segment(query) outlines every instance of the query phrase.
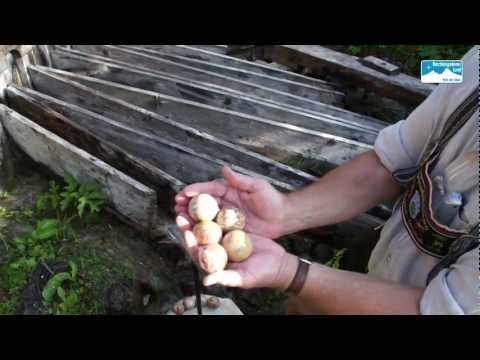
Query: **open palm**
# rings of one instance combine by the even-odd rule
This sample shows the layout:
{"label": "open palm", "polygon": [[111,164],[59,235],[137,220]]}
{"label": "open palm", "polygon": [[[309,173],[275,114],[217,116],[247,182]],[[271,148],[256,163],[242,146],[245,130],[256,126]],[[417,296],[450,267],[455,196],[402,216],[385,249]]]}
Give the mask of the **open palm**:
{"label": "open palm", "polygon": [[252,234],[252,241],[254,245],[254,251],[248,259],[242,262],[235,263],[231,263],[227,266],[226,270],[208,275],[204,279],[205,286],[209,286],[215,284],[232,287],[251,288],[276,287],[282,286],[282,280],[280,272],[284,258],[287,254],[285,250],[278,244],[272,240],[258,236]]}
{"label": "open palm", "polygon": [[224,179],[201,183],[192,184],[186,187],[176,197],[176,203],[175,210],[177,215],[181,215],[188,217],[187,210],[188,203],[192,197],[202,193],[207,193],[217,198],[222,206],[229,205],[237,207],[246,215],[246,231],[255,234],[270,238],[276,238],[282,235],[282,227],[286,209],[286,196],[278,191],[265,180],[255,178],[236,173],[228,168],[224,168],[222,172]]}

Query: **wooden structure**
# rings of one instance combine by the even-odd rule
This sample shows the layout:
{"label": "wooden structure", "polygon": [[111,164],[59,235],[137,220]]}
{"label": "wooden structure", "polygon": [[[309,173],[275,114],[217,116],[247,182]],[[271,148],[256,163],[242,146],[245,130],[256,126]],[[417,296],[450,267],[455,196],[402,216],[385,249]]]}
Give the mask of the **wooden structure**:
{"label": "wooden structure", "polygon": [[[109,205],[126,221],[148,233],[167,233],[175,239],[172,213],[173,197],[185,184],[218,178],[222,167],[226,165],[241,173],[263,178],[285,193],[317,181],[317,177],[287,165],[291,158],[300,158],[315,163],[320,168],[318,176],[372,148],[376,137],[386,124],[376,119],[351,112],[342,107],[344,94],[337,85],[266,65],[229,56],[225,47],[170,45],[74,45],[70,46],[31,46],[19,61],[4,60],[3,84],[0,88],[4,104],[0,108],[1,125],[18,146],[33,159],[61,176],[70,174],[82,181],[93,181],[100,185],[107,195]],[[339,234],[344,237],[357,236],[360,231],[369,232],[388,215],[388,209],[379,207],[339,227]]]}

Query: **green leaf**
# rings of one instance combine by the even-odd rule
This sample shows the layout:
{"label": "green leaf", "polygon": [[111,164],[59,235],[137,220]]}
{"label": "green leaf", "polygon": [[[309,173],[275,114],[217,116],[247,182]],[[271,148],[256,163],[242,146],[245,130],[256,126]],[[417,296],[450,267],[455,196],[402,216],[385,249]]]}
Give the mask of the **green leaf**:
{"label": "green leaf", "polygon": [[85,208],[87,205],[87,200],[83,197],[79,199],[79,205],[77,206],[77,210],[80,217],[82,217],[85,210]]}
{"label": "green leaf", "polygon": [[36,227],[32,232],[32,237],[37,240],[44,240],[52,238],[57,236],[59,231],[59,226],[60,224],[58,220],[52,219],[46,219],[38,222]]}
{"label": "green leaf", "polygon": [[70,272],[72,280],[75,280],[78,273],[78,266],[72,261],[70,261],[69,264],[70,264],[71,272]]}
{"label": "green leaf", "polygon": [[69,193],[63,192],[65,193],[61,193],[61,195],[63,199],[60,203],[62,212],[63,211],[65,211],[72,205],[77,201],[78,197],[78,193]]}
{"label": "green leaf", "polygon": [[64,290],[60,285],[57,289],[57,294],[60,298],[61,299],[63,300],[61,301],[65,301],[66,297],[66,294]]}
{"label": "green leaf", "polygon": [[64,188],[65,192],[69,193],[74,192],[77,190],[78,186],[78,184],[74,177],[70,175],[67,175],[64,179],[67,185],[64,186]]}
{"label": "green leaf", "polygon": [[75,292],[71,292],[73,293],[69,294],[65,301],[65,305],[69,308],[72,308],[75,304],[76,306],[77,300],[78,302],[78,297],[76,293]]}
{"label": "green leaf", "polygon": [[340,261],[347,249],[345,248],[343,249],[337,250],[334,255],[325,265],[326,265],[333,268],[339,268],[340,266]]}
{"label": "green leaf", "polygon": [[42,211],[46,209],[47,207],[48,202],[48,198],[46,195],[42,195],[37,201],[36,205],[36,209],[39,211]]}
{"label": "green leaf", "polygon": [[69,273],[63,272],[64,273],[59,273],[53,276],[48,282],[44,288],[42,292],[42,296],[45,302],[47,303],[51,303],[55,294],[57,291],[58,287],[62,285],[62,283],[68,280],[71,280],[71,277]]}

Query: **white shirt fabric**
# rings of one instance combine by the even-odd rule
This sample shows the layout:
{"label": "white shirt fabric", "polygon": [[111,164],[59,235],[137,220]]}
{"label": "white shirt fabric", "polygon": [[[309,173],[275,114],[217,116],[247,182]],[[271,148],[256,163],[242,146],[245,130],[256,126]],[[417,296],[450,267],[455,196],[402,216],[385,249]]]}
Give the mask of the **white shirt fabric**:
{"label": "white shirt fabric", "polygon": [[[414,110],[408,118],[386,128],[379,133],[374,149],[385,167],[392,172],[396,170],[417,165],[426,146],[439,137],[444,123],[452,112],[476,89],[478,93],[479,81],[479,46],[475,46],[464,57],[464,78],[462,84],[440,84],[420,106]],[[436,220],[454,229],[469,229],[479,222],[479,202],[478,179],[479,170],[478,127],[479,113],[478,108],[476,112],[449,142],[442,152],[438,162],[431,174],[432,179],[438,176],[443,177],[443,185],[446,192],[456,191],[463,195],[464,207],[461,213],[452,214],[444,203],[438,187],[433,188],[433,207]],[[400,208],[396,207],[391,217],[383,227],[379,241],[373,252],[369,262],[369,275],[414,286],[425,287],[428,274],[439,260],[420,251],[415,245],[403,224]],[[420,314],[479,314],[479,249],[476,248],[458,259],[457,263],[444,270],[426,287],[420,303]]]}

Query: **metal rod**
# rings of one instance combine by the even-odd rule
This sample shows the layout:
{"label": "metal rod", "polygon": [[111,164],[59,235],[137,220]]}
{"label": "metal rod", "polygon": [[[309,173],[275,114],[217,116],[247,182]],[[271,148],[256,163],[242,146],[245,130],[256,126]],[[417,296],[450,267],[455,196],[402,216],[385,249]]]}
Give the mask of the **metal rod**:
{"label": "metal rod", "polygon": [[198,269],[194,263],[192,261],[192,267],[194,278],[195,287],[196,303],[198,315],[202,315],[201,293],[201,286],[199,273]]}

